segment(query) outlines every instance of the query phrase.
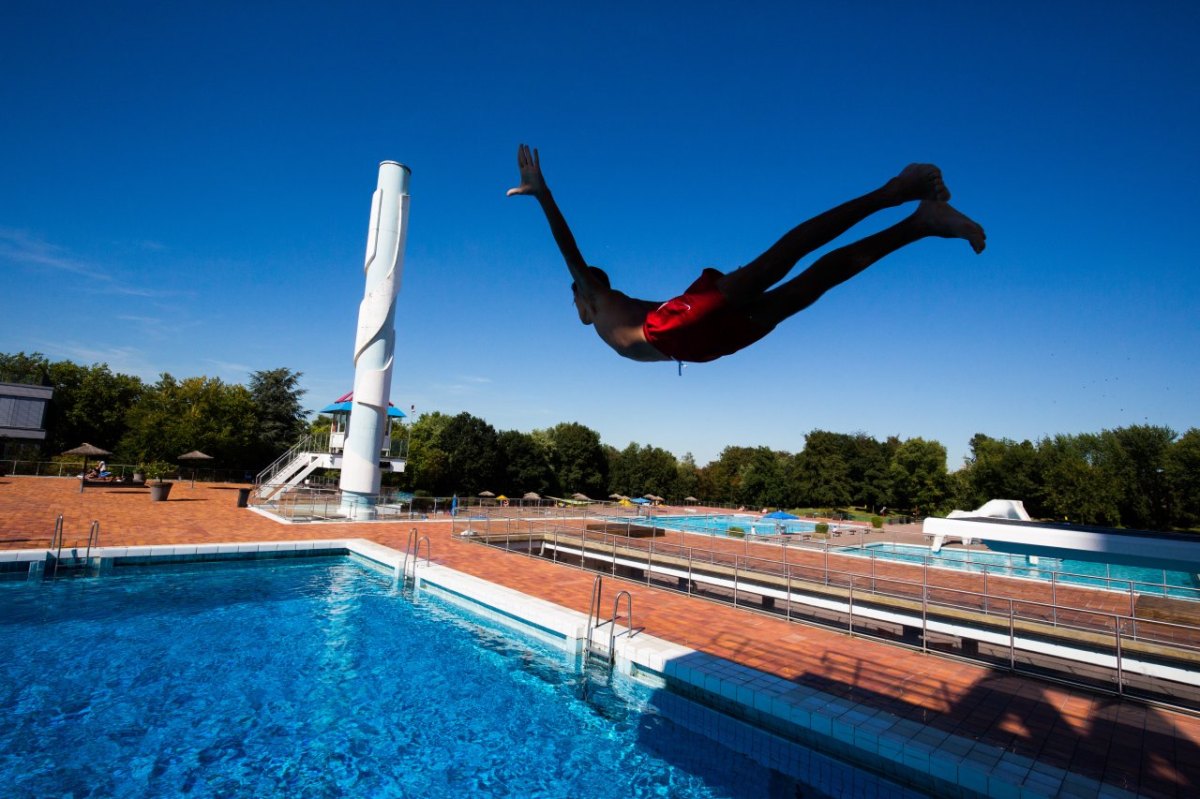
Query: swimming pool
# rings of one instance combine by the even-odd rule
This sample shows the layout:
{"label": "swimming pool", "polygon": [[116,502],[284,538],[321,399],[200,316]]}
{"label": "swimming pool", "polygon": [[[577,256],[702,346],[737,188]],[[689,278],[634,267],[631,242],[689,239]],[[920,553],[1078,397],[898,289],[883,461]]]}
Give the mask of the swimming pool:
{"label": "swimming pool", "polygon": [[768,535],[810,533],[816,530],[816,523],[798,520],[763,520],[756,515],[699,515],[659,516],[647,517],[642,523],[650,521],[661,528],[679,531],[728,536],[731,531],[739,530],[745,534]]}
{"label": "swimming pool", "polygon": [[883,542],[877,542],[860,546],[840,547],[834,550],[840,554],[878,557],[883,559],[914,563],[928,562],[930,566],[980,572],[986,570],[988,574],[1060,582],[1128,593],[1131,589],[1140,593],[1166,595],[1200,601],[1200,581],[1195,574],[1181,571],[1169,571],[1120,565],[1042,557],[1034,562],[1024,556],[986,551],[944,548],[934,554],[929,547]]}
{"label": "swimming pool", "polygon": [[[407,796],[766,797],[821,796],[839,785],[853,785],[854,795],[916,795],[813,753],[821,775],[802,782],[719,745],[672,719],[713,712],[695,705],[679,712],[680,698],[618,675],[580,675],[573,654],[484,621],[421,592],[413,602],[396,592],[391,579],[346,558],[320,557],[280,564],[261,561],[219,566],[122,567],[103,578],[0,584],[0,701],[8,723],[0,729],[0,782],[7,796],[206,796],[371,797]],[[590,677],[591,691],[581,700],[580,683]],[[771,746],[791,745],[772,737]]]}

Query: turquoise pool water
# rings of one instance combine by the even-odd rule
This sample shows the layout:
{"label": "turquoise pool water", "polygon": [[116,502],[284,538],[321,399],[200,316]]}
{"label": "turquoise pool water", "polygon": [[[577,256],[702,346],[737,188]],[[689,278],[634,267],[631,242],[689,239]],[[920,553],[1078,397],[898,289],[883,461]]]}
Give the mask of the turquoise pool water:
{"label": "turquoise pool water", "polygon": [[[815,523],[798,520],[760,520],[759,516],[739,515],[679,515],[677,516],[656,516],[642,520],[642,524],[652,521],[661,528],[679,531],[727,536],[732,528],[739,528],[745,534],[768,535],[810,533],[815,530]],[[615,521],[625,522],[624,518]]]}
{"label": "turquoise pool water", "polygon": [[[692,731],[708,710],[632,680],[603,672],[581,676],[574,655],[467,614],[422,592],[412,601],[395,590],[390,579],[345,558],[315,558],[278,564],[119,568],[105,578],[0,584],[0,782],[5,797],[424,797],[727,797],[915,796],[909,792],[811,752],[809,776],[799,781]],[[788,744],[754,730],[776,747]]]}
{"label": "turquoise pool water", "polygon": [[880,542],[859,546],[836,548],[839,554],[860,555],[913,563],[928,562],[930,566],[980,572],[986,570],[989,574],[1061,582],[1129,593],[1131,589],[1139,593],[1155,594],[1200,600],[1200,581],[1195,574],[1181,571],[1169,571],[1121,565],[1041,557],[1034,563],[1024,556],[992,552],[943,548],[936,554],[928,547]]}

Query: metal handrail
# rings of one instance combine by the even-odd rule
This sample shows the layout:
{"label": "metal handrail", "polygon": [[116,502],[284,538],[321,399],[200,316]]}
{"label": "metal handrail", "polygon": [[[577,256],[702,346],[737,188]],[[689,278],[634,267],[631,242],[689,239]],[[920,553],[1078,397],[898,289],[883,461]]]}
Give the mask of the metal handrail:
{"label": "metal handrail", "polygon": [[90,552],[94,545],[98,547],[99,542],[100,524],[98,520],[93,520],[89,533],[88,541],[84,561],[85,568],[90,560]]}
{"label": "metal handrail", "polygon": [[51,576],[57,575],[58,564],[61,558],[61,550],[63,543],[64,517],[60,513],[57,517],[49,549],[53,550],[57,547],[55,558],[54,569]]}
{"label": "metal handrail", "polygon": [[317,443],[324,438],[325,444],[321,449],[328,449],[328,433],[320,436],[309,434],[304,436],[295,444],[277,458],[257,475],[255,482],[259,485],[270,484],[271,479],[277,474],[301,452],[318,450]]}
{"label": "metal handrail", "polygon": [[608,649],[609,662],[610,668],[615,662],[615,640],[616,626],[619,610],[619,605],[622,595],[627,599],[628,619],[628,637],[634,636],[634,630],[632,608],[632,598],[631,593],[627,590],[621,590],[614,599],[613,614],[611,621]]}
{"label": "metal handrail", "polygon": [[584,652],[583,667],[585,674],[590,659],[592,644],[593,633],[598,621],[603,588],[603,577],[597,574],[593,582],[592,593],[589,608],[586,636],[584,644]]}
{"label": "metal handrail", "polygon": [[428,536],[420,536],[418,528],[412,527],[410,531],[398,577],[406,583],[409,577],[408,572],[408,564],[411,553],[413,560],[413,571],[412,576],[415,581],[416,568],[419,560],[420,545],[423,541],[426,545],[426,566],[431,565],[431,542]]}
{"label": "metal handrail", "polygon": [[[961,610],[1005,617],[1004,608],[1012,608],[1013,619],[1052,624],[1067,631],[1095,633],[1113,629],[1114,619],[1127,620],[1136,627],[1138,621],[1166,630],[1173,629],[1186,633],[1200,633],[1200,626],[1156,620],[1147,620],[1112,612],[1056,605],[1031,599],[1016,599],[961,589],[931,585],[925,580],[918,582],[896,577],[875,577],[865,583],[854,580],[867,576],[830,569],[830,573],[838,578],[824,584],[851,588],[861,603],[869,596],[921,602],[923,618],[938,609]],[[815,575],[803,576],[805,571],[821,573],[824,569],[757,558],[734,557],[734,563],[721,563],[713,557],[702,559],[696,555],[713,555],[709,551],[680,546],[681,551],[678,557],[689,556],[688,589],[697,576],[694,570],[706,565],[734,568],[737,581],[753,581],[756,574],[785,579],[789,586],[795,581],[822,584]],[[619,544],[628,546],[628,540],[619,540],[619,536],[590,532],[582,537],[581,565],[587,559],[600,559],[606,572],[612,568],[612,555],[607,552],[589,554],[587,544],[591,543],[615,549]],[[1097,620],[1094,624],[1066,623],[1057,618],[1058,610],[1069,610],[1079,614],[1085,613]],[[752,561],[775,564],[785,568],[771,571],[744,568]],[[911,592],[889,591],[882,588],[880,583],[913,588]],[[1199,647],[1170,640],[1171,645],[1186,651],[1200,651]],[[948,595],[976,598],[976,602],[948,602]],[[1044,609],[1042,614],[1016,613],[1018,607]],[[1141,635],[1141,640],[1163,643],[1160,638]],[[988,609],[989,605],[1001,611],[997,614]],[[941,599],[931,598],[932,593],[940,594]],[[647,559],[648,569],[654,565]]]}
{"label": "metal handrail", "polygon": [[63,514],[58,514],[55,523],[50,544],[48,549],[53,549],[57,546],[61,548],[63,529],[63,524],[64,518]]}

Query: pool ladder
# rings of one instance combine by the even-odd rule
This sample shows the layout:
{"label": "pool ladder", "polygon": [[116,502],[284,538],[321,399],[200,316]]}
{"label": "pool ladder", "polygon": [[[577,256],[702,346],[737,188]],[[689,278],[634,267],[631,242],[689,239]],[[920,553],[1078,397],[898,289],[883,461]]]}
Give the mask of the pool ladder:
{"label": "pool ladder", "polygon": [[[54,551],[54,567],[50,576],[56,577],[62,558],[61,554],[64,542],[64,516],[60,513],[56,519],[55,525],[49,549]],[[90,560],[90,553],[93,548],[99,546],[100,524],[98,520],[93,520],[89,532],[86,550],[81,565],[86,568]],[[73,566],[79,564],[72,563]]]}
{"label": "pool ladder", "polygon": [[409,578],[408,567],[410,552],[412,555],[413,563],[412,576],[415,581],[416,567],[419,561],[419,550],[422,542],[426,543],[426,566],[430,565],[431,559],[431,543],[428,536],[420,536],[417,528],[413,527],[410,531],[403,559],[395,576],[397,583],[406,584]]}
{"label": "pool ladder", "polygon": [[608,664],[611,669],[615,661],[615,643],[617,622],[620,618],[619,609],[622,597],[626,600],[628,628],[625,634],[631,638],[641,629],[634,627],[632,605],[632,596],[628,590],[621,590],[614,599],[612,616],[604,621],[600,621],[600,614],[602,609],[603,577],[597,574],[593,583],[584,650],[583,666],[585,673],[591,657],[595,630],[605,625],[609,625],[608,656]]}

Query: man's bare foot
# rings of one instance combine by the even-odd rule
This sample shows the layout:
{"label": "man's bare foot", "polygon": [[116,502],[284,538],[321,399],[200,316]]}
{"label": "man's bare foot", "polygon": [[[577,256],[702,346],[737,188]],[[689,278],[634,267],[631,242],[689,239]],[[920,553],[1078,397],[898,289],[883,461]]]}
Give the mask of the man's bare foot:
{"label": "man's bare foot", "polygon": [[945,238],[960,238],[968,241],[977,254],[982,252],[986,245],[986,234],[981,226],[945,202],[923,201],[911,218],[924,229],[928,234]]}
{"label": "man's bare foot", "polygon": [[916,200],[947,202],[951,195],[944,183],[940,169],[936,165],[915,163],[907,166],[894,178],[889,181],[886,188],[893,193],[900,203]]}

